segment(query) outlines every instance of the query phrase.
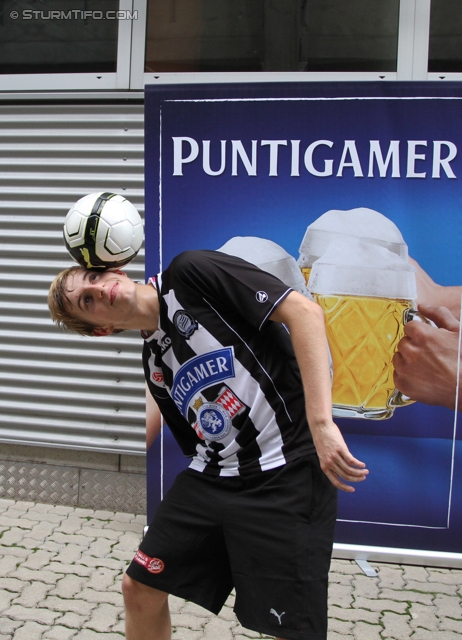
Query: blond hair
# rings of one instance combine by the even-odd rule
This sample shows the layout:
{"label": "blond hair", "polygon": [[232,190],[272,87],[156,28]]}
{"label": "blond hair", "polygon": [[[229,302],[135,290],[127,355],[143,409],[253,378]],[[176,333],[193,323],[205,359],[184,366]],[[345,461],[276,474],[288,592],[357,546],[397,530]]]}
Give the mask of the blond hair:
{"label": "blond hair", "polygon": [[79,319],[74,316],[72,304],[68,295],[67,283],[69,277],[84,269],[79,266],[74,266],[64,270],[58,274],[51,284],[48,296],[48,305],[52,320],[61,328],[79,333],[81,335],[85,335],[89,336],[93,335],[97,326],[85,321]]}

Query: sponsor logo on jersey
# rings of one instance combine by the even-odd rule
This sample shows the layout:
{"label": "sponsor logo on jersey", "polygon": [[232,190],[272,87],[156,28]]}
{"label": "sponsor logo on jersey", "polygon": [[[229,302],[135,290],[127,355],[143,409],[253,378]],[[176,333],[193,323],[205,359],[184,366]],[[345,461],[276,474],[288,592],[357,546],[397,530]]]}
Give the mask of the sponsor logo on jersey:
{"label": "sponsor logo on jersey", "polygon": [[227,379],[235,377],[233,354],[233,349],[228,347],[194,357],[181,366],[175,375],[171,392],[172,399],[184,417],[187,417],[187,409],[190,401],[200,390],[218,383]]}
{"label": "sponsor logo on jersey", "polygon": [[257,292],[256,293],[256,298],[257,302],[262,303],[266,302],[268,299],[268,294],[264,291],[259,291]]}
{"label": "sponsor logo on jersey", "polygon": [[197,414],[197,421],[200,426],[201,430],[205,437],[205,439],[213,441],[220,440],[227,436],[231,429],[232,424],[230,415],[223,407],[223,406],[217,403],[204,403],[200,408]]}
{"label": "sponsor logo on jersey", "polygon": [[155,364],[155,360],[152,355],[149,360],[149,364],[150,376],[152,382],[158,387],[165,387],[164,375],[162,369]]}
{"label": "sponsor logo on jersey", "polygon": [[170,337],[166,336],[165,336],[161,339],[160,343],[161,355],[165,355],[164,354],[171,346],[172,342]]}
{"label": "sponsor logo on jersey", "polygon": [[173,323],[175,327],[180,334],[188,340],[194,332],[198,329],[198,324],[190,313],[184,310],[179,310],[175,312],[173,319]]}
{"label": "sponsor logo on jersey", "polygon": [[165,566],[164,562],[158,558],[152,558],[143,553],[139,549],[134,558],[136,562],[147,569],[151,573],[156,574],[160,573],[164,570]]}

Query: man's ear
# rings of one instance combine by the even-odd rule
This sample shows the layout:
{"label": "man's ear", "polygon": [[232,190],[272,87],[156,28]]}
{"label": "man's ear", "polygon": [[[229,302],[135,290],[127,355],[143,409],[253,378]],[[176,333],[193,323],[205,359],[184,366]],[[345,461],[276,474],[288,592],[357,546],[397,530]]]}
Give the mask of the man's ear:
{"label": "man's ear", "polygon": [[111,268],[107,270],[124,276],[127,276],[127,273],[124,271],[118,268]]}
{"label": "man's ear", "polygon": [[99,337],[108,336],[112,334],[114,330],[112,327],[97,327],[92,331],[92,336]]}

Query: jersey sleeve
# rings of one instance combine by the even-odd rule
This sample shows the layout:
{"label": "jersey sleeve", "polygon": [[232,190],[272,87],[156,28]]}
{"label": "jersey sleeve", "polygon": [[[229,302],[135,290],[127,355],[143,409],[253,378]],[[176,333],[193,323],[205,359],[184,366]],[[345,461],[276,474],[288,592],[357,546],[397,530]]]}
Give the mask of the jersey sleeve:
{"label": "jersey sleeve", "polygon": [[207,251],[186,251],[175,258],[171,264],[170,271],[172,279],[172,286],[186,287],[212,304],[221,307],[230,307],[237,312],[258,329],[262,328],[276,308],[292,290],[274,276],[239,258],[215,251]]}

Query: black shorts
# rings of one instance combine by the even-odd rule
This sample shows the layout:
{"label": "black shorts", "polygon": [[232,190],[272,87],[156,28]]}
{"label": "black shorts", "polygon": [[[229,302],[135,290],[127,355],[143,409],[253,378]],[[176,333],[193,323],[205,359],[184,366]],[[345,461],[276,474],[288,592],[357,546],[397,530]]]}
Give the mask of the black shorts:
{"label": "black shorts", "polygon": [[181,473],[159,507],[139,550],[127,571],[130,577],[144,584],[193,602],[214,613],[219,612],[234,587],[236,593],[235,612],[242,626],[263,633],[293,640],[325,640],[327,633],[327,584],[336,514],[337,492],[320,469],[317,457],[313,455],[249,478],[233,477],[212,477],[189,469]]}

